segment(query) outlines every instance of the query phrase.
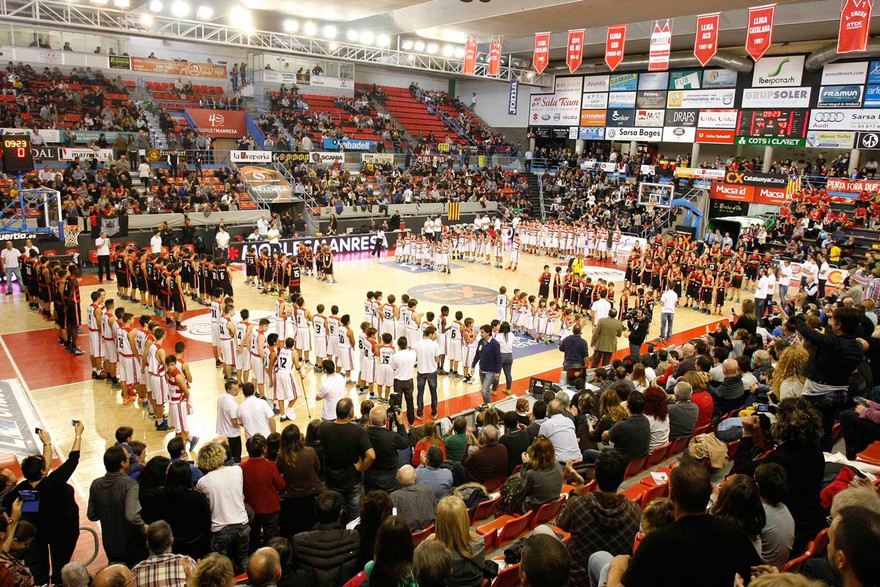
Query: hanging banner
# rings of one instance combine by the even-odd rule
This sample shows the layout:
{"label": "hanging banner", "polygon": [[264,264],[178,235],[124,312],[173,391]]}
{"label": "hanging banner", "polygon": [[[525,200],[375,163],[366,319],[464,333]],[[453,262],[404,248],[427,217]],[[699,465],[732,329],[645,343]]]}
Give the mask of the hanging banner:
{"label": "hanging banner", "polygon": [[467,39],[465,49],[465,54],[463,62],[463,74],[473,75],[475,73],[475,69],[477,53],[477,48],[476,37],[470,36]]}
{"label": "hanging banner", "polygon": [[669,19],[661,28],[659,21],[655,21],[653,30],[650,41],[649,62],[648,71],[664,71],[668,69],[671,50],[671,32]]}
{"label": "hanging banner", "polygon": [[533,58],[533,64],[535,69],[538,74],[542,74],[549,63],[549,49],[551,33],[547,32],[535,34],[535,40]]}
{"label": "hanging banner", "polygon": [[624,58],[624,54],[626,31],[626,25],[616,25],[607,27],[606,38],[605,62],[609,69],[613,72]]}
{"label": "hanging banner", "polygon": [[745,47],[748,54],[756,61],[760,60],[769,48],[772,42],[772,34],[775,11],[775,4],[751,8],[750,7],[747,25],[747,34]]}
{"label": "hanging banner", "polygon": [[508,115],[517,115],[518,91],[518,86],[519,82],[515,80],[511,80],[509,86],[509,94]]}
{"label": "hanging banner", "polygon": [[694,49],[694,55],[701,65],[705,67],[710,60],[716,55],[718,48],[718,36],[720,25],[720,13],[699,15],[697,18],[695,42]]}
{"label": "hanging banner", "polygon": [[582,62],[585,33],[585,29],[569,30],[568,37],[566,57],[566,63],[569,67],[570,73],[574,73],[580,66]]}
{"label": "hanging banner", "polygon": [[841,54],[855,52],[863,52],[867,50],[870,22],[872,14],[872,0],[846,0],[841,14],[838,39],[837,52]]}
{"label": "hanging banner", "polygon": [[502,45],[502,37],[498,37],[492,37],[490,43],[490,49],[487,61],[488,69],[488,75],[493,76],[500,76],[500,68]]}

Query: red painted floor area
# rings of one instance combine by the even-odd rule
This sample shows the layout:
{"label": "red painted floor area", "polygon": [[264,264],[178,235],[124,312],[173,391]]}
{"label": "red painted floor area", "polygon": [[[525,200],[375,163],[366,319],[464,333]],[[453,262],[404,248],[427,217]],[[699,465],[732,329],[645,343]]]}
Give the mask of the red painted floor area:
{"label": "red painted floor area", "polygon": [[[57,342],[58,334],[54,327],[26,332],[3,335],[3,339],[8,348],[13,360],[21,372],[27,386],[33,390],[81,382],[92,379],[88,354],[74,356],[66,352]],[[186,345],[186,360],[197,361],[213,357],[211,345],[182,337],[174,329],[169,329],[167,348],[171,350],[178,341],[184,341]],[[5,378],[15,377],[15,373],[5,357],[5,353],[0,353],[0,377]],[[200,314],[208,313],[208,309],[200,308],[184,314],[184,319]],[[79,346],[88,351],[88,338],[85,333],[78,337]],[[10,375],[4,375],[4,360],[8,365]],[[163,326],[165,319],[157,319]]]}

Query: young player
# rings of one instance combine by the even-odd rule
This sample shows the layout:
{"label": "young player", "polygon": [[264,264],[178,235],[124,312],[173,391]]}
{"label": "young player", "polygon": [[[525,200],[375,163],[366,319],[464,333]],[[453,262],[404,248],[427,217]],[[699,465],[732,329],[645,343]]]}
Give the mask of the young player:
{"label": "young player", "polygon": [[[338,355],[338,334],[340,326],[340,319],[338,315],[339,310],[337,305],[331,306],[331,314],[327,319],[327,350],[328,356],[327,358],[336,362]],[[321,365],[316,362],[315,371],[322,371]]]}
{"label": "young player", "polygon": [[463,381],[469,384],[473,382],[471,374],[471,364],[475,356],[478,338],[474,331],[473,326],[474,322],[473,318],[467,317],[464,322],[464,328],[462,332],[463,350],[462,363],[463,361]]}
{"label": "young player", "polygon": [[279,348],[276,353],[275,358],[271,360],[269,371],[270,380],[274,388],[275,398],[278,403],[279,408],[283,408],[282,422],[295,420],[294,405],[301,392],[295,380],[293,372],[295,370],[302,376],[302,367],[297,357],[297,353],[294,349],[295,341],[291,338],[286,338],[283,348]]}
{"label": "young player", "polygon": [[550,289],[551,281],[552,277],[549,271],[549,265],[545,265],[543,269],[543,273],[539,276],[539,286],[538,297],[541,298],[546,299],[550,297]]}
{"label": "young player", "polygon": [[312,315],[305,307],[305,300],[301,297],[297,297],[294,312],[296,327],[295,343],[296,349],[304,359],[305,365],[311,366],[310,358],[311,346],[311,335],[309,329],[310,324],[312,320]]}
{"label": "young player", "polygon": [[145,367],[147,386],[150,396],[152,408],[156,419],[155,424],[157,431],[169,431],[170,427],[165,416],[165,406],[169,401],[168,387],[165,377],[165,352],[162,346],[165,340],[165,330],[157,325],[152,331],[152,338],[148,339],[145,356]]}
{"label": "young player", "polygon": [[243,384],[248,382],[251,370],[251,363],[249,359],[249,351],[247,343],[250,339],[253,327],[249,320],[249,309],[241,309],[240,314],[241,319],[235,326],[235,367],[239,384]]}
{"label": "young player", "polygon": [[150,406],[147,396],[145,364],[147,342],[152,337],[149,326],[151,322],[151,316],[144,314],[138,320],[138,327],[133,329],[129,334],[130,342],[136,358],[136,364],[134,368],[136,375],[135,389],[143,407]]}
{"label": "young player", "polygon": [[316,308],[316,314],[312,315],[312,324],[314,332],[314,343],[315,365],[319,367],[328,356],[328,340],[327,336],[328,330],[328,323],[327,319],[323,314],[325,308],[324,304],[318,304]]}
{"label": "young player", "polygon": [[251,337],[249,343],[251,358],[251,369],[259,394],[263,395],[265,388],[265,368],[263,358],[263,353],[266,343],[266,337],[270,322],[267,318],[260,318],[257,329],[252,331]]}
{"label": "young player", "polygon": [[387,301],[380,309],[381,317],[379,332],[382,334],[387,333],[394,335],[396,331],[397,326],[398,310],[395,304],[396,298],[394,294],[388,294]]}
{"label": "young player", "polygon": [[338,365],[338,372],[345,372],[347,386],[354,383],[351,379],[351,371],[354,367],[354,362],[352,350],[355,344],[354,336],[349,325],[350,321],[350,317],[347,313],[340,318],[340,324],[337,335],[339,360]]}
{"label": "young player", "polygon": [[[165,360],[165,377],[168,387],[170,424],[178,436],[187,442],[189,435],[188,416],[191,411],[190,394],[189,385],[186,378],[180,369],[175,355],[168,355]],[[189,450],[193,451],[199,439],[196,435],[189,439]]]}
{"label": "young player", "polygon": [[496,297],[496,319],[503,321],[507,320],[510,301],[506,293],[506,287],[502,285],[499,289],[499,293]]}
{"label": "young player", "polygon": [[102,318],[104,311],[104,290],[100,289],[92,292],[90,296],[92,301],[88,309],[87,316],[87,321],[89,332],[89,349],[90,361],[92,368],[92,378],[97,380],[105,377],[103,369],[103,351],[101,341],[101,328]]}
{"label": "young player", "polygon": [[[393,370],[391,367],[391,359],[395,351],[391,334],[386,332],[381,335],[382,344],[375,347],[374,353],[378,359],[375,371],[375,375],[376,391],[381,399],[388,400],[393,385],[394,377]],[[377,394],[372,392],[369,399],[377,399]]]}
{"label": "young player", "polygon": [[409,319],[406,325],[406,331],[405,335],[410,347],[420,340],[420,336],[421,314],[415,311],[419,301],[414,298],[410,298],[407,304],[409,311]]}
{"label": "young player", "polygon": [[266,388],[264,397],[272,407],[274,415],[281,412],[282,405],[276,403],[277,397],[274,376],[274,366],[277,359],[277,353],[284,346],[284,341],[278,337],[277,333],[271,333],[266,338],[266,344],[263,350],[262,357],[262,370]]}
{"label": "young player", "polygon": [[224,307],[220,325],[220,345],[224,375],[227,380],[234,378],[237,349],[236,346],[236,326],[232,318],[234,312],[234,308],[231,304]]}
{"label": "young player", "polygon": [[372,395],[375,378],[376,356],[377,341],[376,338],[377,331],[371,325],[363,333],[365,337],[363,350],[363,354],[360,358],[361,362],[359,377],[359,384],[363,384],[358,393],[364,394],[368,392]]}
{"label": "young player", "polygon": [[246,278],[244,284],[253,286],[256,284],[257,272],[257,263],[258,259],[256,253],[255,247],[248,247],[245,257]]}
{"label": "young player", "polygon": [[218,288],[213,290],[212,298],[210,306],[211,318],[212,343],[213,355],[215,359],[215,367],[221,367],[222,363],[220,355],[220,339],[222,312],[221,302],[223,295],[223,290]]}
{"label": "young player", "polygon": [[[463,335],[464,327],[462,323],[463,312],[457,311],[455,314],[455,319],[450,326],[447,347],[447,353],[449,357],[450,365],[449,373],[452,377],[457,378],[461,376],[458,372],[459,363],[463,357]],[[467,368],[465,367],[465,374]]]}
{"label": "young player", "polygon": [[137,381],[136,359],[134,354],[133,345],[129,336],[132,326],[135,317],[130,313],[123,313],[120,324],[116,331],[116,337],[117,349],[119,360],[119,377],[123,402],[126,405],[134,402],[137,396],[134,390],[134,386]]}

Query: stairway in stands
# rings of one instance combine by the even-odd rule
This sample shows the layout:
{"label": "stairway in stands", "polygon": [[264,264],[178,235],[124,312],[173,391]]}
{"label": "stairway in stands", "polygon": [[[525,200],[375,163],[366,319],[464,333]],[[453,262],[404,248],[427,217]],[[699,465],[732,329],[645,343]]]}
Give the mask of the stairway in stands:
{"label": "stairway in stands", "polygon": [[532,210],[541,212],[540,217],[544,219],[546,211],[542,209],[541,205],[540,180],[538,176],[530,171],[522,174],[526,178],[529,188],[529,199],[532,206]]}
{"label": "stairway in stands", "polygon": [[[150,136],[152,147],[160,149],[167,149],[168,145],[167,138],[164,132],[162,132],[158,117],[156,113],[148,109],[144,109],[144,112],[148,130]],[[137,104],[142,107],[142,104]]]}

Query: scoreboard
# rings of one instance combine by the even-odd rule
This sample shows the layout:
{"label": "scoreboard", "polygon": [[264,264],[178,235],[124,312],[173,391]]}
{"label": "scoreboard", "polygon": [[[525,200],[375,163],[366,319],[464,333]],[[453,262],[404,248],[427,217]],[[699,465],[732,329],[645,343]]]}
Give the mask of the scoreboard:
{"label": "scoreboard", "polygon": [[4,172],[8,174],[23,174],[34,170],[34,162],[31,149],[31,142],[29,136],[19,135],[5,135],[0,138],[0,158],[2,158],[2,167]]}
{"label": "scoreboard", "polygon": [[808,110],[761,109],[763,110],[740,110],[737,127],[739,136],[762,137],[806,137]]}

